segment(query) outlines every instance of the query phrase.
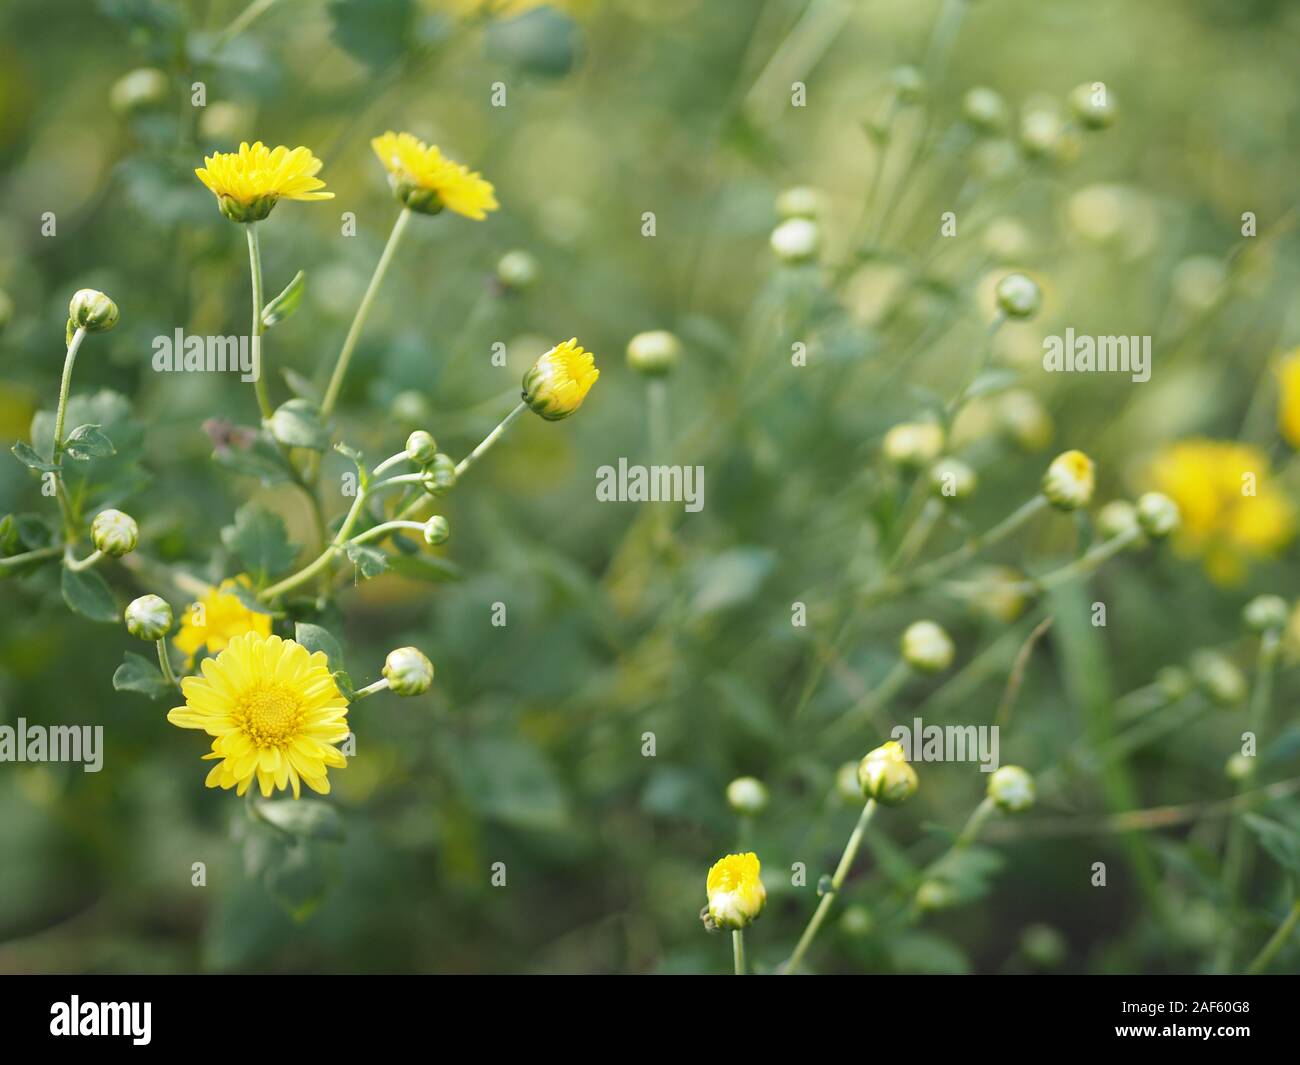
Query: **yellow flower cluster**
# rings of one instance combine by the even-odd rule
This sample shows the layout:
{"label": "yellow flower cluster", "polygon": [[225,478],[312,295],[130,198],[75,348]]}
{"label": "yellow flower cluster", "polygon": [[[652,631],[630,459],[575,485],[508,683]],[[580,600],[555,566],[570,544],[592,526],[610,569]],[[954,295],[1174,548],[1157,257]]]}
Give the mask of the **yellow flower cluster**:
{"label": "yellow flower cluster", "polygon": [[251,590],[252,586],[246,575],[224,581],[218,588],[212,588],[185,612],[180,628],[173,642],[177,649],[192,659],[203,646],[211,654],[218,654],[235,638],[251,631],[265,637],[271,633],[271,617],[267,614],[253,611],[236,596],[233,588],[242,587]]}

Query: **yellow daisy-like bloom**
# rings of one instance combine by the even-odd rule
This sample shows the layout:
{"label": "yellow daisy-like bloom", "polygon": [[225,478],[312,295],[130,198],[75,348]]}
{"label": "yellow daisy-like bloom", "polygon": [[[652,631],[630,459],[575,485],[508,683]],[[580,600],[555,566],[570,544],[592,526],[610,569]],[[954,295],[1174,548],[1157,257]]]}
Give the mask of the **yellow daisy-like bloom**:
{"label": "yellow daisy-like bloom", "polygon": [[410,209],[423,214],[436,214],[445,207],[468,218],[483,221],[487,211],[499,208],[493,185],[465,166],[445,158],[436,146],[427,145],[411,134],[388,132],[371,140],[375,153],[388,172],[390,184],[399,200]]}
{"label": "yellow daisy-like bloom", "polygon": [[540,357],[523,378],[523,399],[532,410],[547,420],[556,421],[570,416],[579,408],[600,374],[594,363],[594,355],[580,346],[574,337],[550,349]]}
{"label": "yellow daisy-like bloom", "polygon": [[251,589],[251,583],[245,575],[223,581],[219,588],[214,588],[186,610],[179,630],[173,641],[178,650],[192,658],[202,646],[211,654],[218,654],[235,638],[249,632],[265,637],[271,633],[271,616],[251,610],[230,590],[238,585]]}
{"label": "yellow daisy-like bloom", "polygon": [[720,927],[733,930],[745,928],[760,915],[766,900],[766,891],[760,877],[760,863],[756,855],[751,852],[743,854],[730,854],[718,861],[710,868],[706,883],[709,916]]}
{"label": "yellow daisy-like bloom", "polygon": [[1284,439],[1294,448],[1300,449],[1300,347],[1284,356],[1279,360],[1275,368],[1279,390],[1279,405],[1278,418],[1279,430]]}
{"label": "yellow daisy-like bloom", "polygon": [[242,141],[237,153],[217,153],[204,159],[205,167],[195,169],[196,175],[217,198],[222,213],[235,222],[250,223],[266,219],[280,198],[305,201],[331,199],[334,193],[321,191],[326,183],[315,176],[324,164],[306,147],[289,148],[283,145],[270,149],[259,141],[250,145]]}
{"label": "yellow daisy-like bloom", "polygon": [[1256,447],[1229,441],[1193,439],[1170,445],[1151,464],[1149,478],[1153,486],[1174,500],[1181,513],[1181,525],[1174,538],[1174,548],[1185,555],[1202,557],[1208,574],[1216,582],[1228,584],[1241,580],[1250,559],[1271,555],[1291,540],[1295,530],[1295,514],[1291,502],[1272,484],[1267,456]]}
{"label": "yellow daisy-like bloom", "polygon": [[350,735],[346,717],[348,703],[336,687],[324,652],[311,653],[297,642],[251,632],[233,639],[217,658],[202,661],[202,677],[185,677],[181,684],[187,705],[170,709],[167,720],[178,727],[200,729],[215,737],[205,760],[219,760],[206,778],[206,787],[234,788],[243,796],[255,777],[263,797],[290,786],[298,799],[302,780],[321,795],[330,792],[327,767],[345,768],[346,757],[334,746]]}

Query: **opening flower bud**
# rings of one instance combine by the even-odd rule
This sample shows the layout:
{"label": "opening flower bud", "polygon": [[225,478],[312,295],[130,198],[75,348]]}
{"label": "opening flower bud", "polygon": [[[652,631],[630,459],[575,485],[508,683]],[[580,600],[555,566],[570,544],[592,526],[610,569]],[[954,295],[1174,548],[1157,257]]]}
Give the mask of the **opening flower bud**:
{"label": "opening flower bud", "polygon": [[430,660],[417,648],[408,646],[392,650],[387,657],[382,671],[384,677],[388,680],[390,690],[400,696],[414,696],[422,694],[429,690],[434,677],[434,667]]}
{"label": "opening flower bud", "polygon": [[769,796],[766,787],[755,777],[742,777],[734,780],[727,786],[726,793],[728,804],[736,813],[753,816],[762,812],[767,807]]}
{"label": "opening flower bud", "polygon": [[1016,813],[1026,811],[1034,805],[1036,794],[1035,783],[1030,773],[1019,766],[1009,765],[1000,768],[991,775],[987,788],[987,793],[1000,810],[1007,813]]}
{"label": "opening flower bud", "polygon": [[1012,273],[1001,278],[996,286],[995,295],[998,308],[1009,318],[1018,319],[1026,319],[1037,313],[1041,306],[1042,296],[1040,287],[1032,278],[1022,273]]}
{"label": "opening flower bud", "polygon": [[83,328],[88,332],[106,332],[115,326],[119,317],[118,307],[113,300],[99,290],[83,289],[76,292],[70,301],[69,312],[70,319],[76,328]]}
{"label": "opening flower bud", "polygon": [[1083,451],[1069,450],[1056,457],[1049,466],[1042,481],[1042,493],[1053,506],[1060,510],[1069,511],[1085,506],[1091,501],[1095,487],[1095,465]]}
{"label": "opening flower bud", "polygon": [[904,631],[901,641],[901,652],[905,662],[914,669],[928,673],[942,672],[951,665],[954,655],[954,645],[944,629],[932,621],[924,620],[913,623]]}
{"label": "opening flower bud", "polygon": [[761,879],[761,865],[755,853],[726,855],[710,868],[706,882],[706,892],[708,900],[708,918],[722,929],[737,930],[745,928],[760,916],[766,901],[766,891]]}
{"label": "opening flower bud", "polygon": [[122,557],[135,549],[138,543],[139,532],[137,522],[126,513],[112,509],[107,509],[96,515],[92,522],[91,531],[91,538],[95,547],[106,555],[115,558]]}
{"label": "opening flower bud", "polygon": [[1178,505],[1169,497],[1159,492],[1148,492],[1139,498],[1136,505],[1137,519],[1142,529],[1151,539],[1158,540],[1166,538],[1178,528],[1181,519]]}
{"label": "opening flower bud", "polygon": [[444,453],[437,453],[422,476],[422,484],[426,491],[432,495],[440,497],[448,493],[456,485],[458,478],[454,461]]}
{"label": "opening flower bud", "polygon": [[629,367],[646,376],[662,376],[672,372],[681,357],[681,344],[674,334],[665,330],[655,330],[636,334],[629,342],[627,348],[627,359]]}
{"label": "opening flower bud", "polygon": [[173,622],[173,614],[170,605],[158,595],[149,594],[138,598],[129,603],[124,613],[126,627],[131,635],[143,640],[152,642],[162,639],[170,632]]}
{"label": "opening flower bud", "polygon": [[859,764],[857,772],[862,797],[889,806],[901,804],[914,794],[918,787],[918,779],[915,771],[906,759],[901,745],[896,741],[890,741],[868,753]]}
{"label": "opening flower bud", "polygon": [[540,357],[524,376],[522,384],[522,395],[529,408],[546,420],[555,421],[569,417],[579,409],[591,388],[599,377],[599,370],[594,367],[594,355],[580,346],[574,337],[550,349]]}
{"label": "opening flower bud", "polygon": [[820,245],[820,232],[817,223],[807,218],[798,217],[788,219],[780,223],[771,233],[770,244],[772,250],[779,260],[788,264],[799,264],[811,262],[816,258]]}
{"label": "opening flower bud", "polygon": [[409,435],[406,444],[406,450],[413,461],[422,466],[428,466],[433,462],[437,454],[436,440],[429,432],[422,430],[416,430]]}
{"label": "opening flower bud", "polygon": [[426,543],[432,546],[440,545],[448,540],[450,533],[449,523],[443,515],[434,515],[428,519],[424,526],[423,533]]}

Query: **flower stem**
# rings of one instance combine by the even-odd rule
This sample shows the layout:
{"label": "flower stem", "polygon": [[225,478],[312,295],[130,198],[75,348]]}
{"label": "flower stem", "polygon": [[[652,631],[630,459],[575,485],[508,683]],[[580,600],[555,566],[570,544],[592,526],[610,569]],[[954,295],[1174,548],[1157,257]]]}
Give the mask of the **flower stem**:
{"label": "flower stem", "polygon": [[885,731],[877,715],[892,701],[913,674],[910,665],[900,660],[868,696],[843,714],[828,726],[825,735],[828,740],[842,736],[846,730],[867,722],[881,732]]}
{"label": "flower stem", "polygon": [[986,796],[972,813],[953,845],[953,849],[962,849],[974,843],[987,820],[994,813],[996,806],[992,799]]}
{"label": "flower stem", "polygon": [[249,252],[252,301],[252,316],[250,340],[258,354],[258,373],[254,383],[255,392],[262,418],[269,419],[273,413],[269,398],[266,367],[261,355],[263,283],[259,239],[255,223],[249,223],[245,226]]}
{"label": "flower stem", "polygon": [[171,684],[178,688],[182,687],[176,677],[169,660],[165,638],[157,640],[157,650],[160,667],[165,679]]}
{"label": "flower stem", "polygon": [[1005,519],[982,534],[975,536],[960,548],[927,564],[920,567],[904,578],[907,588],[927,583],[972,559],[982,551],[998,543],[1017,530],[1047,505],[1047,498],[1040,494],[1033,497]]}
{"label": "flower stem", "polygon": [[458,479],[472,467],[504,434],[515,420],[527,409],[527,402],[521,401],[480,443],[473,451],[458,463],[455,470]]}
{"label": "flower stem", "polygon": [[354,692],[353,702],[389,688],[389,681],[386,677],[381,679],[365,687]]}
{"label": "flower stem", "polygon": [[62,477],[61,463],[66,416],[73,371],[79,349],[86,335],[85,327],[79,327],[68,344],[62,374],[54,429],[51,462],[55,467],[55,488],[64,523],[66,540],[75,539],[76,523]]}
{"label": "flower stem", "polygon": [[1248,974],[1258,974],[1264,971],[1275,955],[1290,937],[1300,919],[1300,899],[1296,899],[1287,916],[1247,968]]}
{"label": "flower stem", "polygon": [[732,933],[734,964],[734,975],[746,975],[745,959],[744,936],[743,929],[735,929]]}
{"label": "flower stem", "polygon": [[0,557],[0,568],[11,566],[16,566],[56,556],[62,553],[63,545],[57,544],[5,557]]}
{"label": "flower stem", "polygon": [[293,589],[327,568],[335,555],[348,539],[363,510],[365,501],[370,489],[362,488],[358,492],[350,509],[334,540],[327,546],[318,557],[302,569],[279,582],[266,588],[258,595],[262,601],[269,601]]}
{"label": "flower stem", "polygon": [[321,405],[322,419],[328,418],[336,405],[349,364],[379,288],[385,276],[401,238],[409,222],[411,215],[410,209],[404,207],[397,218],[366,290],[358,307],[339,354]]}
{"label": "flower stem", "polygon": [[76,572],[84,571],[92,567],[105,557],[103,552],[97,549],[83,559],[78,560],[73,557],[70,548],[65,554],[64,563],[67,569]]}
{"label": "flower stem", "polygon": [[795,973],[830,909],[836,895],[839,891],[855,858],[866,829],[874,814],[877,804],[873,798],[866,802],[831,880],[831,890],[824,895],[784,969],[784,973],[788,975]]}

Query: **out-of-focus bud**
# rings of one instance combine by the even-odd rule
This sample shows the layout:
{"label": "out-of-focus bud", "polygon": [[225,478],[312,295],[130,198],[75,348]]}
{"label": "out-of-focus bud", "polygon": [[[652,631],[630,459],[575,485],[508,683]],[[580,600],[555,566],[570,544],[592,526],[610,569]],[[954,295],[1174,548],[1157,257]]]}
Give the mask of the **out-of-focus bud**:
{"label": "out-of-focus bud", "polygon": [[395,421],[402,427],[414,427],[432,420],[432,412],[428,401],[424,394],[415,390],[402,390],[391,400],[390,411]]}
{"label": "out-of-focus bud", "polygon": [[840,798],[849,803],[861,803],[861,789],[857,773],[859,763],[855,761],[849,761],[840,766],[835,778],[835,790]]}
{"label": "out-of-focus bud", "polygon": [[1140,530],[1136,508],[1126,500],[1117,499],[1109,502],[1102,507],[1097,514],[1096,523],[1098,531],[1104,538],[1110,539],[1123,535],[1131,535]]}
{"label": "out-of-focus bud", "polygon": [[1245,699],[1248,687],[1244,676],[1234,663],[1222,654],[1216,651],[1205,649],[1194,653],[1190,663],[1192,675],[1197,685],[1216,702],[1224,706],[1236,706]]}
{"label": "out-of-focus bud", "polygon": [[1050,443],[1054,432],[1054,425],[1051,417],[1039,399],[1030,392],[1018,388],[1006,392],[998,398],[996,407],[1000,428],[1020,449],[1031,452],[1042,450]]}
{"label": "out-of-focus bud", "polygon": [[751,853],[727,855],[710,868],[706,882],[706,891],[708,899],[707,915],[715,925],[723,929],[736,930],[745,928],[760,916],[766,901],[766,891],[761,879],[761,866],[756,854]]}
{"label": "out-of-focus bud", "polygon": [[1072,111],[1079,123],[1086,129],[1097,130],[1109,127],[1116,121],[1116,109],[1108,88],[1101,82],[1080,84],[1070,93],[1069,102]]}
{"label": "out-of-focus bud", "polygon": [[820,246],[820,233],[818,224],[810,219],[800,217],[787,219],[776,226],[770,235],[770,245],[776,257],[786,264],[799,264],[811,262],[816,259]]}
{"label": "out-of-focus bud", "polygon": [[90,289],[83,289],[76,292],[70,301],[69,310],[69,317],[74,326],[92,333],[110,331],[117,323],[119,316],[118,306],[103,292]]}
{"label": "out-of-focus bud", "polygon": [[1136,504],[1137,519],[1144,533],[1153,540],[1162,540],[1178,529],[1181,520],[1178,506],[1170,497],[1158,492],[1148,492],[1139,497]]}
{"label": "out-of-focus bud", "polygon": [[135,549],[138,543],[139,533],[137,522],[129,515],[116,509],[106,509],[95,516],[92,522],[91,537],[94,546],[105,555],[115,558],[122,557]]}
{"label": "out-of-focus bud", "polygon": [[1004,216],[992,219],[985,227],[981,239],[983,247],[994,260],[1005,263],[1024,261],[1033,251],[1033,239],[1028,229],[1016,219]]}
{"label": "out-of-focus bud", "polygon": [[891,74],[891,81],[899,101],[904,104],[913,104],[919,102],[925,95],[926,87],[924,78],[920,71],[914,66],[907,65],[896,68]]}
{"label": "out-of-focus bud", "polygon": [[925,912],[932,912],[950,907],[955,902],[955,893],[950,885],[941,880],[933,879],[927,879],[920,884],[916,892],[915,903],[918,909]]}
{"label": "out-of-focus bud", "polygon": [[1019,155],[1013,142],[1001,136],[979,141],[971,150],[970,163],[972,171],[981,179],[990,181],[1006,178],[1012,173],[1019,161]]}
{"label": "out-of-focus bud", "polygon": [[430,660],[417,648],[408,646],[393,650],[388,654],[382,672],[389,683],[389,690],[400,696],[417,696],[429,690],[434,677],[434,667]]}
{"label": "out-of-focus bud", "polygon": [[164,638],[171,629],[173,622],[173,613],[168,603],[158,595],[149,594],[133,600],[126,608],[124,615],[126,626],[131,635],[146,641],[153,642]]}
{"label": "out-of-focus bud", "polygon": [[1289,619],[1289,611],[1286,601],[1277,595],[1265,594],[1253,598],[1243,609],[1243,620],[1250,630],[1257,633],[1279,632],[1286,627]]}
{"label": "out-of-focus bud", "polygon": [[987,795],[1001,811],[1008,813],[1024,812],[1033,806],[1036,792],[1033,777],[1024,769],[1018,766],[1009,765],[1000,767],[990,777],[987,788]]}
{"label": "out-of-focus bud", "polygon": [[909,666],[918,671],[928,673],[937,673],[945,670],[951,665],[954,655],[954,645],[945,630],[933,621],[923,620],[912,623],[904,632],[900,642],[902,657]]}
{"label": "out-of-focus bud", "polygon": [[973,572],[971,582],[976,587],[970,596],[970,601],[979,613],[1005,624],[1009,624],[1021,616],[1029,601],[1023,587],[1026,581],[1024,575],[1007,566],[991,565],[982,567]]}
{"label": "out-of-focus bud", "polygon": [[1171,289],[1175,300],[1185,308],[1194,312],[1203,312],[1213,307],[1220,299],[1224,290],[1227,274],[1222,260],[1213,256],[1199,255],[1182,260],[1174,269],[1171,278]]}
{"label": "out-of-focus bud", "polygon": [[1009,318],[1024,319],[1031,317],[1040,309],[1042,301],[1041,289],[1033,279],[1022,273],[1013,273],[1000,278],[995,290],[996,303],[1000,311]]}
{"label": "out-of-focus bud", "polygon": [[1059,967],[1065,960],[1068,954],[1068,944],[1063,935],[1053,927],[1043,924],[1035,924],[1025,927],[1020,938],[1020,948],[1027,960],[1044,969],[1053,969]]}
{"label": "out-of-focus bud", "polygon": [[114,83],[109,94],[110,105],[117,115],[125,116],[161,107],[166,103],[169,93],[169,84],[166,74],[155,68],[139,68],[125,74]]}
{"label": "out-of-focus bud", "polygon": [[935,461],[942,452],[945,442],[943,429],[937,423],[917,422],[895,425],[885,434],[882,445],[883,454],[887,461],[896,466],[907,469],[918,469]]}
{"label": "out-of-focus bud", "polygon": [[839,926],[849,937],[860,938],[870,934],[874,926],[874,921],[870,913],[864,906],[856,905],[847,908],[839,922]]}
{"label": "out-of-focus bud", "polygon": [[455,487],[458,479],[455,462],[446,453],[437,453],[422,475],[422,484],[426,492],[439,497],[445,495]]}
{"label": "out-of-focus bud", "polygon": [[761,813],[768,804],[769,797],[767,788],[757,778],[746,776],[731,781],[726,790],[726,798],[732,810],[739,814],[752,816]]}
{"label": "out-of-focus bud", "polygon": [[525,375],[522,383],[523,397],[529,408],[547,421],[556,421],[569,417],[579,409],[591,388],[599,377],[599,370],[595,368],[593,355],[572,339],[555,346],[538,358]]}
{"label": "out-of-focus bud", "polygon": [[1224,769],[1226,777],[1231,781],[1237,783],[1245,782],[1253,776],[1255,769],[1255,759],[1238,751],[1226,761]]}
{"label": "out-of-focus bud", "polygon": [[538,263],[532,254],[523,250],[517,249],[506,252],[499,260],[496,269],[497,280],[506,291],[522,291],[533,286],[536,282],[540,273]]}
{"label": "out-of-focus bud", "polygon": [[896,741],[889,741],[865,755],[858,767],[858,779],[863,799],[872,799],[882,805],[891,806],[900,804],[915,794],[918,787],[918,780],[916,772],[906,759],[901,745]]}
{"label": "out-of-focus bud", "polygon": [[626,354],[629,367],[645,376],[654,377],[667,375],[675,368],[681,357],[681,343],[674,334],[666,330],[655,330],[635,334],[628,343]]}
{"label": "out-of-focus bud", "polygon": [[977,475],[969,465],[955,458],[948,457],[940,460],[931,468],[929,476],[932,493],[937,497],[946,500],[959,501],[967,499],[975,492],[977,485]]}
{"label": "out-of-focus bud", "polygon": [[1095,486],[1095,466],[1091,459],[1080,450],[1069,450],[1056,457],[1049,466],[1042,481],[1042,492],[1052,506],[1065,511],[1071,511],[1088,505],[1091,500]]}
{"label": "out-of-focus bud", "polygon": [[408,436],[405,449],[412,460],[421,466],[427,466],[433,462],[437,454],[437,448],[435,439],[432,434],[424,430],[415,430]]}
{"label": "out-of-focus bud", "polygon": [[425,522],[423,530],[424,540],[431,546],[436,546],[446,542],[450,534],[450,528],[447,519],[441,515],[434,515]]}
{"label": "out-of-focus bud", "polygon": [[783,220],[801,218],[815,221],[821,214],[824,204],[823,194],[818,189],[808,186],[795,186],[784,190],[779,194],[775,205],[778,216]]}
{"label": "out-of-focus bud", "polygon": [[1054,109],[1035,107],[1024,112],[1021,117],[1020,128],[1020,145],[1027,156],[1057,162],[1068,162],[1078,154],[1078,139],[1070,130],[1061,114]]}
{"label": "out-of-focus bud", "polygon": [[1002,132],[1008,125],[1008,110],[1004,98],[992,88],[977,86],[966,91],[962,103],[962,113],[967,122],[983,132]]}
{"label": "out-of-focus bud", "polygon": [[1171,702],[1183,698],[1191,689],[1192,681],[1186,670],[1178,666],[1166,666],[1157,671],[1154,682],[1167,702]]}

